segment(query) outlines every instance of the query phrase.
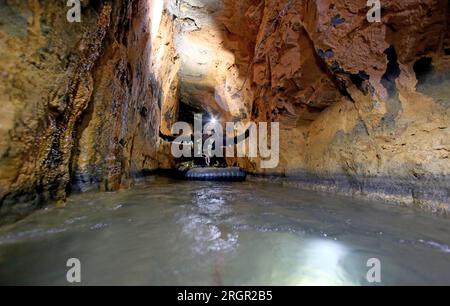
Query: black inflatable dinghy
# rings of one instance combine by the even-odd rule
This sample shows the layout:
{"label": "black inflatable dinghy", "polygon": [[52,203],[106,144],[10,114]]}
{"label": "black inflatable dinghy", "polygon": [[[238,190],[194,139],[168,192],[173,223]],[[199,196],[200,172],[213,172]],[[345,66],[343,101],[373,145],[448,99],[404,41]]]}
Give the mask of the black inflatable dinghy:
{"label": "black inflatable dinghy", "polygon": [[192,180],[205,181],[245,181],[247,176],[246,172],[241,169],[237,167],[225,168],[201,167],[197,168],[193,168],[186,171],[184,175],[186,179]]}

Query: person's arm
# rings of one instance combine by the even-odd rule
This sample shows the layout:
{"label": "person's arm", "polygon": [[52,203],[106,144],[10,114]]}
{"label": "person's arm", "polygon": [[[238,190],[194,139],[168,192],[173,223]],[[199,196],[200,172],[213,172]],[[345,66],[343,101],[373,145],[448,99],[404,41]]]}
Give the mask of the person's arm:
{"label": "person's arm", "polygon": [[[163,134],[160,130],[159,132],[159,137],[165,141],[168,142],[174,142],[176,141],[178,137],[182,136],[183,135],[171,136]],[[194,140],[194,136],[193,135],[189,136],[191,137],[191,142],[195,141]]]}

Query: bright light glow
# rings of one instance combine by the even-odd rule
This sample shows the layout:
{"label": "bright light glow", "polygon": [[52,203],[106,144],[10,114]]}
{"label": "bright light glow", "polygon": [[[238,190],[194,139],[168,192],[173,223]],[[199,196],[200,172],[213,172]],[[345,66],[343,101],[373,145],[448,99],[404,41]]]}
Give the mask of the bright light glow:
{"label": "bright light glow", "polygon": [[367,272],[365,263],[358,269],[359,260],[352,255],[352,251],[342,242],[329,239],[306,237],[301,237],[284,233],[276,233],[272,232],[263,234],[268,235],[262,242],[255,239],[255,245],[262,249],[268,248],[271,250],[252,257],[253,262],[243,269],[251,269],[252,273],[259,273],[249,284],[268,285],[272,284],[293,286],[342,286],[359,285],[359,278],[363,278]]}
{"label": "bright light glow", "polygon": [[155,1],[150,1],[150,3],[151,9],[150,7],[151,15],[151,28],[152,40],[158,33],[159,29],[162,18],[162,15],[164,7],[164,1],[162,0],[157,0]]}
{"label": "bright light glow", "polygon": [[218,121],[217,118],[213,117],[210,119],[210,124],[215,125],[219,122]]}
{"label": "bright light glow", "polygon": [[338,242],[326,240],[314,240],[309,242],[306,249],[306,261],[302,261],[298,279],[296,281],[296,285],[331,286],[358,285],[351,281],[341,265],[341,261],[347,256],[348,250]]}

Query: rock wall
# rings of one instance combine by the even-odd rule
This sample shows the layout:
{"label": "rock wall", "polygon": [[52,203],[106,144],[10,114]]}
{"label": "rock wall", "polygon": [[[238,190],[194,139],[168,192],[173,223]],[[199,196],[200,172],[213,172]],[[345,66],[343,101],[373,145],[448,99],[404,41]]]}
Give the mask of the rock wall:
{"label": "rock wall", "polygon": [[286,0],[276,1],[254,0],[232,1],[181,0],[168,2],[179,8],[171,11],[176,21],[182,24],[181,29],[176,35],[180,43],[178,47],[182,59],[180,77],[182,102],[219,115],[223,121],[235,120],[276,121],[281,122],[281,162],[277,169],[261,169],[259,159],[241,159],[238,164],[256,174],[286,176],[290,182],[303,187],[383,199],[424,206],[435,210],[448,211],[450,194],[450,166],[449,157],[450,143],[449,110],[450,106],[449,29],[449,0],[382,0],[382,22],[370,23],[367,19],[368,8],[365,0],[336,1],[332,0]]}
{"label": "rock wall", "polygon": [[158,167],[157,156],[157,147],[160,112],[158,107],[157,92],[151,67],[152,39],[151,9],[145,1],[130,1],[122,4],[121,9],[115,12],[103,55],[97,63],[97,68],[93,74],[93,92],[88,110],[84,113],[77,131],[78,143],[73,162],[73,171],[75,187],[88,188],[99,184],[102,190],[114,190],[124,187],[128,187],[131,182],[130,178],[141,174],[143,170],[153,170]]}
{"label": "rock wall", "polygon": [[68,23],[66,16],[68,9],[65,1],[32,0],[28,1],[10,0],[0,0],[0,108],[0,213],[14,219],[48,201],[56,201],[63,206],[67,192],[73,187],[84,190],[88,184],[97,184],[107,191],[128,185],[130,176],[158,167],[156,159],[159,123],[159,108],[154,98],[150,72],[151,32],[151,2],[142,0],[118,1],[82,1],[82,23]]}
{"label": "rock wall", "polygon": [[425,206],[434,210],[449,211],[450,185],[450,104],[448,55],[445,51],[444,42],[448,32],[448,1],[381,1],[383,8],[381,23],[369,23],[366,18],[366,1],[291,1],[267,2],[265,9],[266,20],[276,21],[275,31],[263,23],[260,34],[261,48],[256,53],[254,76],[256,95],[254,114],[261,120],[280,120],[282,124],[281,141],[282,163],[276,171],[298,182],[300,186],[327,191],[332,191]]}

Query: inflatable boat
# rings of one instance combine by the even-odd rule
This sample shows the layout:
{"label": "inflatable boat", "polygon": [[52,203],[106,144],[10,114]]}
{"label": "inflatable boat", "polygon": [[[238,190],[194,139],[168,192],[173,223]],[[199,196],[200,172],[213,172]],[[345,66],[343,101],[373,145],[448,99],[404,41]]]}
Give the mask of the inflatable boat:
{"label": "inflatable boat", "polygon": [[184,177],[189,180],[206,181],[237,181],[241,182],[246,180],[247,173],[241,169],[237,167],[224,168],[204,167],[199,167],[197,168],[192,168],[188,170],[184,173]]}

